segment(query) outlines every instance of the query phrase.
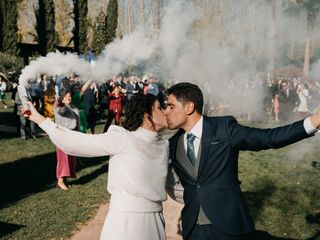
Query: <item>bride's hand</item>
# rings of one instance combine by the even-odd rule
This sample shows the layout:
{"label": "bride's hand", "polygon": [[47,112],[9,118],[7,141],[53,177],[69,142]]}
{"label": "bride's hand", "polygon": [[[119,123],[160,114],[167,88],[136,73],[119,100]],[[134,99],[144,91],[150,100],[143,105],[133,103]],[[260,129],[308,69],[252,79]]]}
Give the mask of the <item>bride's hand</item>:
{"label": "bride's hand", "polygon": [[23,114],[25,118],[27,118],[32,121],[38,124],[39,124],[46,120],[46,118],[40,114],[32,103],[32,102],[29,101],[28,103],[30,111],[25,111],[28,109],[23,109],[25,108],[21,107],[21,111]]}

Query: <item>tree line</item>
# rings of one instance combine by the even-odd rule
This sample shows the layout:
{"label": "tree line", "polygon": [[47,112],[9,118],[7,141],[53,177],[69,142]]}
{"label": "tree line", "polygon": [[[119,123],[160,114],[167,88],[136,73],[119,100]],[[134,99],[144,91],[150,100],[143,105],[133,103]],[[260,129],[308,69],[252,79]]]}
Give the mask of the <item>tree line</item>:
{"label": "tree line", "polygon": [[[38,8],[35,12],[36,20],[36,27],[37,39],[36,43],[22,43],[19,39],[17,22],[18,20],[18,8],[19,0],[8,0],[0,2],[0,58],[5,59],[5,56],[15,57],[23,59],[24,64],[28,63],[30,58],[45,55],[56,50],[63,51],[76,52],[80,54],[84,54],[89,51],[98,54],[104,49],[105,45],[112,41],[116,37],[117,20],[118,12],[117,14],[118,5],[117,0],[110,0],[105,14],[101,11],[95,25],[91,26],[93,30],[92,37],[92,41],[89,45],[88,38],[88,27],[90,23],[88,21],[88,0],[79,0],[73,1],[74,27],[72,31],[72,36],[73,46],[59,46],[58,32],[55,28],[55,7],[54,0],[38,0]],[[0,71],[4,71],[6,67],[1,66]]]}

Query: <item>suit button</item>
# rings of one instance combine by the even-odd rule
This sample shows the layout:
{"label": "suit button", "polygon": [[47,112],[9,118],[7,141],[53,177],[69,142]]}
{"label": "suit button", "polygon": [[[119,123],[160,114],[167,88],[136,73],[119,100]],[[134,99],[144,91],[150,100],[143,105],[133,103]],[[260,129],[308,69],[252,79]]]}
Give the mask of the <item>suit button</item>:
{"label": "suit button", "polygon": [[199,190],[200,187],[200,184],[198,182],[196,186]]}

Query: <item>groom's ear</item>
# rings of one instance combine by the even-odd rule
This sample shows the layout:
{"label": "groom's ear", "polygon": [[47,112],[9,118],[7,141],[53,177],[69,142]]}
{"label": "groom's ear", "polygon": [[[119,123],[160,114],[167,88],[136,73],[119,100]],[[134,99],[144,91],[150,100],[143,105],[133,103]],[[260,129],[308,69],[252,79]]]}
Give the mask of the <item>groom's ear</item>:
{"label": "groom's ear", "polygon": [[195,111],[195,104],[192,102],[187,102],[185,106],[186,111],[188,115],[192,115]]}

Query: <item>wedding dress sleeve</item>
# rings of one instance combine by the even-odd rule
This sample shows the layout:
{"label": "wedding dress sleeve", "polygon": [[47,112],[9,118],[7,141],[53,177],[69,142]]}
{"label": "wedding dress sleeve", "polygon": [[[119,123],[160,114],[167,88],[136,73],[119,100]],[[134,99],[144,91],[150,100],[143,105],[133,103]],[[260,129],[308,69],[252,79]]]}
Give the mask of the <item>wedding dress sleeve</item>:
{"label": "wedding dress sleeve", "polygon": [[70,155],[78,156],[83,157],[94,157],[111,155],[119,153],[124,147],[126,143],[127,130],[121,127],[113,125],[109,128],[108,132],[101,134],[86,134],[76,131],[70,130],[66,128],[56,124],[49,119],[47,119],[39,125],[49,136],[50,140],[60,149],[64,152]]}
{"label": "wedding dress sleeve", "polygon": [[168,195],[174,200],[179,203],[184,204],[183,198],[183,194],[184,190],[179,178],[175,172],[171,164],[169,164],[167,177],[166,182],[166,190]]}

